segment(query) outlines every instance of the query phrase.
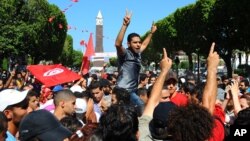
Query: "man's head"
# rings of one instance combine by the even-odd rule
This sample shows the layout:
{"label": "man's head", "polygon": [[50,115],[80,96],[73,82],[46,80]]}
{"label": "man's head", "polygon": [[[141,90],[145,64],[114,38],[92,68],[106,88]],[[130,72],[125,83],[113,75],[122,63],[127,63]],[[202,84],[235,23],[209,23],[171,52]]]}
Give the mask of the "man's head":
{"label": "man's head", "polygon": [[147,85],[149,80],[148,76],[144,73],[141,73],[139,79],[139,85],[143,86],[141,87],[146,87],[146,85]]}
{"label": "man's head", "polygon": [[139,123],[136,111],[134,108],[127,105],[121,104],[114,104],[116,105],[112,105],[103,116],[101,116],[99,125],[100,127],[100,129],[103,134],[103,139],[109,141],[135,141],[137,140],[136,136],[138,131],[138,125]]}
{"label": "man's head", "polygon": [[64,114],[68,115],[72,115],[75,111],[76,107],[75,102],[76,104],[76,98],[71,90],[65,90],[67,89],[59,91],[58,91],[54,97],[54,102],[56,111],[57,109],[61,109],[64,113]]}
{"label": "man's head", "polygon": [[29,103],[29,105],[28,106],[30,111],[33,111],[38,109],[39,105],[38,95],[35,91],[29,90],[29,92],[27,94],[26,98]]}
{"label": "man's head", "polygon": [[189,71],[189,72],[186,73],[185,81],[186,79],[186,81],[191,83],[196,84],[196,78],[195,74]]}
{"label": "man's head", "polygon": [[239,88],[241,92],[242,94],[243,92],[243,94],[247,92],[247,90],[249,87],[249,81],[246,79],[242,79],[244,80],[241,80],[239,84]]}
{"label": "man's head", "polygon": [[91,93],[94,99],[95,103],[99,103],[102,99],[104,95],[103,89],[101,85],[100,81],[94,81],[94,83],[93,81],[89,87]]}
{"label": "man's head", "polygon": [[166,102],[170,101],[170,93],[167,86],[164,86],[162,90],[161,95],[160,102]]}
{"label": "man's head", "polygon": [[112,99],[111,98],[112,104],[118,104],[122,103],[129,104],[130,102],[130,96],[129,92],[125,89],[120,87],[115,87],[113,90],[111,95]]}
{"label": "man's head", "polygon": [[[213,117],[206,108],[203,107],[197,104],[189,104],[186,106],[182,106],[178,107],[170,113],[167,124],[168,126],[168,132],[172,135],[172,139],[175,140],[198,141],[204,141],[208,139],[212,134],[212,130],[214,126],[214,122]],[[196,132],[199,131],[199,133]]]}
{"label": "man's head", "polygon": [[148,94],[147,96],[148,92],[146,88],[140,88],[137,90],[137,94],[144,103],[145,104],[147,104],[148,100]]}
{"label": "man's head", "polygon": [[135,33],[132,33],[128,35],[127,40],[128,47],[132,49],[132,51],[136,53],[140,53],[140,50],[142,42],[139,34]]}
{"label": "man's head", "polygon": [[168,133],[167,128],[167,124],[169,113],[176,108],[176,105],[174,103],[170,102],[162,102],[157,105],[157,106],[154,110],[153,114],[153,118],[149,125],[150,131],[153,137],[153,138],[158,139],[164,140],[172,138],[170,137],[172,136]]}
{"label": "man's head", "polygon": [[104,96],[103,99],[102,98],[100,105],[102,106],[100,106],[102,113],[106,112],[111,105],[111,95],[107,95],[109,96]]}
{"label": "man's head", "polygon": [[111,85],[112,85],[109,80],[105,79],[100,79],[100,81],[103,91],[105,95],[109,95],[110,94],[112,90]]}
{"label": "man's head", "polygon": [[27,141],[31,140],[35,138],[39,140],[40,141],[62,141],[69,138],[72,134],[69,130],[62,126],[61,124],[56,118],[53,114],[46,110],[38,110],[30,113],[26,116],[25,116],[20,125],[19,132],[20,137],[20,141]]}
{"label": "man's head", "polygon": [[177,85],[178,81],[177,78],[177,74],[171,70],[170,70],[167,75],[166,79],[164,83],[164,87],[168,87],[167,88],[171,96],[175,93],[177,89]]}
{"label": "man's head", "polygon": [[15,127],[19,127],[19,124],[22,118],[27,114],[28,102],[26,98],[28,91],[24,91],[22,92],[12,89],[6,89],[0,92],[0,111],[2,111],[4,113],[8,120],[8,123],[16,125],[15,126]]}

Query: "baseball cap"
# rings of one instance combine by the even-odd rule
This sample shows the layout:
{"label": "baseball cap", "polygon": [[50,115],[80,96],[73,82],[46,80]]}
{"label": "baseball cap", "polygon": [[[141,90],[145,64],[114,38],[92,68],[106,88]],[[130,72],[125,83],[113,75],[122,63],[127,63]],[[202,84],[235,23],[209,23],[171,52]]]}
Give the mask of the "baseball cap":
{"label": "baseball cap", "polygon": [[80,92],[80,93],[84,91],[81,87],[82,86],[77,85],[73,85],[70,89],[73,93],[76,92]]}
{"label": "baseball cap", "polygon": [[20,92],[20,91],[13,89],[4,89],[6,90],[2,90],[0,93],[0,111],[4,111],[7,107],[11,105],[18,104],[18,103],[23,101],[25,99],[28,92],[28,90]]}
{"label": "baseball cap", "polygon": [[60,123],[53,114],[46,110],[42,109],[41,110],[37,110],[30,113],[22,119],[19,129],[20,139],[22,141],[27,141],[33,138],[33,137],[37,137],[39,140],[44,141],[61,141],[65,139],[65,138],[69,138],[72,134],[72,132],[71,132]]}
{"label": "baseball cap", "polygon": [[86,112],[87,108],[87,105],[86,100],[85,100],[81,98],[76,98],[76,108],[75,112],[81,114],[85,112]]}
{"label": "baseball cap", "polygon": [[63,90],[63,87],[60,85],[56,85],[52,90],[53,92],[57,92]]}
{"label": "baseball cap", "polygon": [[153,120],[154,126],[159,128],[161,127],[163,128],[167,126],[168,116],[171,110],[175,108],[177,106],[172,102],[162,102],[158,104],[155,108],[153,114]]}
{"label": "baseball cap", "polygon": [[154,110],[153,115],[153,119],[150,121],[149,126],[150,131],[153,138],[163,140],[167,140],[171,139],[172,136],[168,133],[167,128],[168,117],[170,113],[176,106],[173,102],[162,102],[158,104]]}

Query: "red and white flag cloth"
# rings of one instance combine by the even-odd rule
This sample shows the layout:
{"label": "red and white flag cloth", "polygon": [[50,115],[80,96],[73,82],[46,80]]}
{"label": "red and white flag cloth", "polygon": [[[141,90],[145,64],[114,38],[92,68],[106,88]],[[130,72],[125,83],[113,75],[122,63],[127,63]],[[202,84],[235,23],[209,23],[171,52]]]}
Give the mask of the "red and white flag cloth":
{"label": "red and white flag cloth", "polygon": [[31,65],[27,66],[27,68],[36,78],[38,80],[46,86],[48,87],[53,86],[64,83],[69,82],[80,79],[82,77],[76,73],[68,69],[60,64],[57,64],[53,65]]}
{"label": "red and white flag cloth", "polygon": [[90,68],[90,57],[94,55],[95,53],[94,49],[93,40],[92,33],[90,33],[90,35],[88,43],[86,47],[85,55],[83,56],[82,61],[81,69],[83,76],[84,74],[85,76],[86,72],[87,74]]}

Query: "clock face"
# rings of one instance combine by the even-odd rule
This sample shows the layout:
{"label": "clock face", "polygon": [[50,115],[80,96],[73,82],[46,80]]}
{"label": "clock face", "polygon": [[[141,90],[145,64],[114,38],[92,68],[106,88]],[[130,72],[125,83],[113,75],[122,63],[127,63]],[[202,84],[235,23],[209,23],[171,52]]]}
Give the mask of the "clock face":
{"label": "clock face", "polygon": [[99,19],[96,19],[96,25],[103,25],[103,20]]}

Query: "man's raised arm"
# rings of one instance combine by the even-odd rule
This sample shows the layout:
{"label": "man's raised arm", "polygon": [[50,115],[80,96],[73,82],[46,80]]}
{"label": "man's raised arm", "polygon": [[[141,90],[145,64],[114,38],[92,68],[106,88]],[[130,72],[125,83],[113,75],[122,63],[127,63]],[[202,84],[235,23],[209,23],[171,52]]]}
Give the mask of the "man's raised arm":
{"label": "man's raised arm", "polygon": [[123,48],[122,44],[124,37],[126,31],[128,26],[129,26],[131,17],[132,16],[132,12],[128,12],[128,10],[126,10],[126,14],[123,20],[123,23],[121,28],[119,32],[115,42],[115,46],[117,50],[118,55],[119,54],[123,54],[125,51],[124,46]]}

